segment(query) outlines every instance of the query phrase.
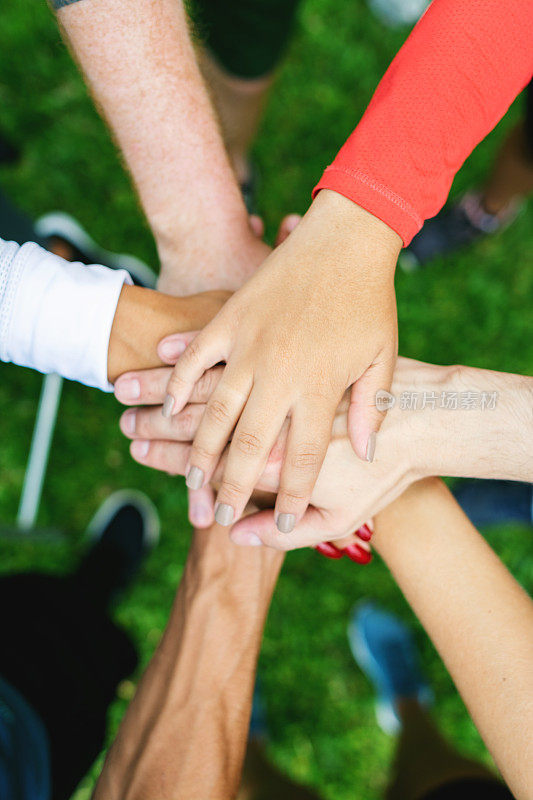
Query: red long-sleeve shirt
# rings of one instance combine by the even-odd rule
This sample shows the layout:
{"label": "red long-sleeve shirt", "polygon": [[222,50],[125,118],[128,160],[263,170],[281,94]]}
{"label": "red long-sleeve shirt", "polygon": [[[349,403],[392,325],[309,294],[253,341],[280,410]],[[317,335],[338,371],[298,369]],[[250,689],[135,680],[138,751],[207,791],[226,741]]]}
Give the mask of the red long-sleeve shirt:
{"label": "red long-sleeve shirt", "polygon": [[444,204],[454,176],[473,149],[501,119],[514,99],[533,76],[533,0],[433,0],[432,4],[414,29],[386,72],[360,122],[314,189],[314,196],[322,188],[332,189],[349,198],[385,222],[398,233],[406,246],[426,220],[436,214]]}

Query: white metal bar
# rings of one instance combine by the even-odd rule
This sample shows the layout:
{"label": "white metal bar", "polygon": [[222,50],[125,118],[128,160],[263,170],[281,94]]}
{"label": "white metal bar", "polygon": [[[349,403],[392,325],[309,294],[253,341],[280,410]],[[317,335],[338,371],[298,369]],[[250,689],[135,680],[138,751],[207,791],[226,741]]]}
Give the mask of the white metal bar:
{"label": "white metal bar", "polygon": [[27,531],[34,527],[39,509],[44,479],[48,463],[50,449],[56,422],[63,384],[63,380],[58,374],[49,374],[44,377],[25,476],[17,519],[17,527],[22,531]]}

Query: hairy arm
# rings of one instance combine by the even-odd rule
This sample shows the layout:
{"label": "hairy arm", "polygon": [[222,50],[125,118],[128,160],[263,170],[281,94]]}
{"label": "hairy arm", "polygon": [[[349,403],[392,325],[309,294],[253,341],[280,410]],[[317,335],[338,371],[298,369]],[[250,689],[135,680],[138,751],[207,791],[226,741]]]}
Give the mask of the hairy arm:
{"label": "hairy arm", "polygon": [[236,795],[245,751],[257,659],[264,625],[272,594],[283,559],[282,555],[262,548],[248,550],[232,545],[220,530],[195,533],[183,575],[165,634],[141,682],[107,758],[93,800],[143,800],[148,797],[160,800],[190,800],[196,798],[228,800]]}
{"label": "hairy arm", "polygon": [[197,65],[182,0],[81,0],[59,8],[58,18],[98,106],[109,125],[133,177],[145,213],[156,240],[162,265],[162,288],[170,293],[183,294],[212,289],[236,289],[254,270],[269,251],[254,236],[249,226],[247,214],[227,157],[211,104]]}

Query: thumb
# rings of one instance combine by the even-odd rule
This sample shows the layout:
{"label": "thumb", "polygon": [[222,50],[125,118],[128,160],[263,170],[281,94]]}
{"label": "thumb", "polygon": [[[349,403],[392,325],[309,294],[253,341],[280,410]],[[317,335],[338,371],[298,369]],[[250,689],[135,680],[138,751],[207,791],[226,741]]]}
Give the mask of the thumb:
{"label": "thumb", "polygon": [[202,529],[210,527],[214,522],[214,491],[210,484],[207,484],[199,490],[188,490],[189,506],[189,520],[194,528]]}
{"label": "thumb", "polygon": [[394,358],[388,358],[373,363],[352,387],[348,415],[348,433],[353,449],[363,461],[373,462],[376,444],[376,435],[382,423],[385,413],[394,402],[394,398],[390,394],[394,365]]}
{"label": "thumb", "polygon": [[249,215],[249,223],[251,228],[253,232],[257,238],[262,239],[264,235],[265,226],[263,221],[261,217],[255,214]]}
{"label": "thumb", "polygon": [[198,331],[190,331],[188,332],[172,334],[162,339],[159,343],[157,349],[157,353],[159,357],[163,362],[171,365],[175,364],[188,346],[198,334]]}
{"label": "thumb", "polygon": [[246,546],[263,545],[285,551],[305,547],[314,546],[319,543],[340,536],[342,532],[335,534],[331,529],[331,521],[326,519],[320,510],[310,506],[299,523],[290,534],[280,533],[276,526],[274,510],[270,509],[256,513],[241,519],[232,528],[230,536],[235,544]]}
{"label": "thumb", "polygon": [[285,216],[280,224],[276,238],[275,247],[277,247],[285,241],[300,222],[302,217],[298,214],[292,214]]}

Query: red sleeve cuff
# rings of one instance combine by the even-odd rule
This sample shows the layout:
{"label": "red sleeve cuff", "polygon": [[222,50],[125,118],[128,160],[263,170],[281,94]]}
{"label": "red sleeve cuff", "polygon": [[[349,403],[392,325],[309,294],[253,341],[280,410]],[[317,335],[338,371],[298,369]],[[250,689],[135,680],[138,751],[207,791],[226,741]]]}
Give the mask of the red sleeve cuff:
{"label": "red sleeve cuff", "polygon": [[380,183],[368,175],[358,170],[330,165],[324,172],[319,182],[313,190],[313,199],[321,189],[329,189],[335,191],[351,200],[387,224],[401,237],[406,247],[423,226],[423,220],[413,207],[403,198],[386,186]]}

